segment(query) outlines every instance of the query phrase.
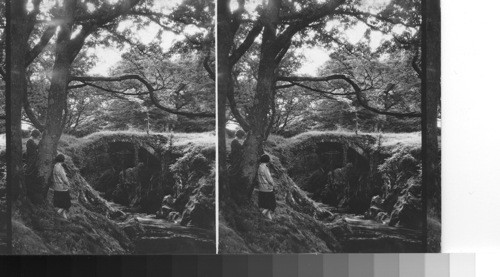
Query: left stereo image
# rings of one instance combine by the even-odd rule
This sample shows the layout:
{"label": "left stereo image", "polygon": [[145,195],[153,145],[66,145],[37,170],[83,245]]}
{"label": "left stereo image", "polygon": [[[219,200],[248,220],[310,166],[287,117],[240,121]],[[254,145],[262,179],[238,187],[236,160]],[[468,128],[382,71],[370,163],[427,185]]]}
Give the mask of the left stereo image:
{"label": "left stereo image", "polygon": [[[29,0],[17,1],[0,2],[2,15],[0,33],[1,60],[0,101],[5,114],[0,112],[0,204],[2,220],[0,226],[0,249],[19,255],[34,254],[156,254],[216,253],[215,165],[216,147],[215,122],[215,86],[214,23],[215,3],[211,0],[69,0],[63,1]],[[6,229],[10,219],[11,235]]]}

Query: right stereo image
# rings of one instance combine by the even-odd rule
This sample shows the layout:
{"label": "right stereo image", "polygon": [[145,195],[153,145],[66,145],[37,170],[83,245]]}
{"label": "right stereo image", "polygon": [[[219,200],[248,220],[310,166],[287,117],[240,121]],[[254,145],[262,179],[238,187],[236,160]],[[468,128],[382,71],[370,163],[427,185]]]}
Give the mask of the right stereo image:
{"label": "right stereo image", "polygon": [[322,1],[248,0],[220,0],[217,7],[218,183],[219,196],[218,253],[321,253],[440,252],[441,233],[440,126],[440,21],[439,3],[417,0],[326,0]]}

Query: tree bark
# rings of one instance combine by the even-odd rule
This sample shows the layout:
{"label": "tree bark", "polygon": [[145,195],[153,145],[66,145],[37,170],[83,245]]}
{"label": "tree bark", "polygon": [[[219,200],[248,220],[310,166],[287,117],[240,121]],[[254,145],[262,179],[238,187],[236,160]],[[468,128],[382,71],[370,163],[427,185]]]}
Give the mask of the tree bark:
{"label": "tree bark", "polygon": [[229,55],[233,38],[231,30],[231,21],[229,17],[229,1],[218,1],[217,42],[217,80],[217,95],[218,93],[217,101],[218,107],[217,111],[218,153],[218,168],[219,194],[222,199],[227,199],[230,194],[229,181],[226,160],[226,141],[225,137],[226,133],[226,105],[228,93],[232,86],[232,81],[231,77],[232,71],[232,67],[230,64]]}
{"label": "tree bark", "polygon": [[26,56],[25,54],[28,48],[28,19],[25,9],[26,1],[10,1],[10,22],[8,30],[9,41],[8,50],[10,54],[8,59],[10,70],[10,81],[6,82],[10,92],[8,101],[10,130],[7,140],[8,148],[10,149],[9,170],[9,175],[11,187],[11,199],[15,201],[23,197],[26,189],[24,185],[22,155],[22,133],[21,126],[23,98],[27,85],[25,63]]}
{"label": "tree bark", "polygon": [[[424,114],[423,122],[424,122],[423,138],[424,150],[424,159],[423,166],[424,172],[423,179],[426,195],[425,199],[427,211],[432,210],[437,211],[440,218],[440,210],[441,196],[440,171],[440,154],[438,142],[440,131],[437,125],[438,113],[440,103],[441,89],[440,83],[441,67],[440,63],[441,59],[441,48],[440,39],[441,35],[440,28],[440,2],[427,0],[424,3],[424,34],[425,40],[422,42],[426,45],[422,54],[425,67],[423,74],[424,80],[424,98],[422,102]],[[427,252],[440,252],[440,245],[431,245],[427,244]]]}
{"label": "tree bark", "polygon": [[261,48],[261,54],[257,78],[256,92],[253,104],[250,110],[250,114],[248,120],[250,128],[247,138],[244,144],[242,163],[242,170],[241,174],[244,191],[247,195],[251,193],[257,172],[260,155],[263,153],[263,143],[266,138],[266,132],[269,122],[269,113],[276,82],[277,78],[276,45],[276,39],[277,24],[279,20],[278,16],[281,3],[281,0],[270,0],[267,7],[266,14],[264,17],[264,29]]}
{"label": "tree bark", "polygon": [[70,72],[72,60],[71,56],[72,50],[70,41],[76,4],[76,0],[63,1],[60,29],[56,40],[55,59],[52,75],[51,84],[49,89],[47,114],[45,128],[39,145],[38,168],[38,172],[37,187],[27,192],[34,204],[43,202],[46,197],[48,190],[48,181],[52,172],[53,160],[57,152],[57,146],[64,127],[64,120],[63,113],[66,107],[68,82],[70,77]]}

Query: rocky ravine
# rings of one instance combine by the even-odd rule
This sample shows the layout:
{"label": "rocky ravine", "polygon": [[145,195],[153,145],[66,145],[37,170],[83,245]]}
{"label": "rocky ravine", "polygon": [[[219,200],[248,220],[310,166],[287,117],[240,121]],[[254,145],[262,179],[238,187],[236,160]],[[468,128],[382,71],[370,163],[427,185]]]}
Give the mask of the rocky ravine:
{"label": "rocky ravine", "polygon": [[[275,219],[271,221],[264,219],[257,210],[256,196],[248,205],[242,207],[230,203],[222,207],[220,237],[220,249],[222,253],[251,252],[273,252],[277,253],[300,252],[418,252],[422,248],[420,224],[422,216],[415,218],[421,210],[421,203],[418,199],[419,195],[418,163],[407,165],[409,152],[414,153],[418,159],[419,151],[401,145],[386,147],[378,145],[376,138],[368,135],[359,136],[331,133],[306,134],[288,139],[272,138],[266,146],[266,151],[271,154],[272,160],[269,166],[272,174],[279,187],[277,191],[277,207]],[[384,189],[389,173],[393,173],[397,176],[390,189]],[[324,173],[323,182],[316,174],[321,167],[330,170],[329,174]],[[373,197],[380,200],[381,207],[375,206],[372,200]],[[402,169],[401,164],[408,167],[406,171]],[[402,163],[400,157],[406,157]],[[379,169],[383,164],[387,167]]]}
{"label": "rocky ravine", "polygon": [[[73,206],[70,219],[66,221],[53,214],[49,203],[40,218],[48,223],[42,226],[32,221],[34,217],[25,214],[40,214],[40,209],[19,213],[17,226],[19,237],[17,241],[20,254],[31,253],[26,241],[38,244],[44,244],[47,248],[34,253],[57,253],[114,254],[134,253],[138,254],[155,253],[215,253],[215,238],[214,225],[215,215],[213,166],[215,153],[213,144],[192,142],[179,138],[178,142],[174,144],[175,135],[167,137],[163,135],[147,136],[143,134],[124,132],[108,132],[79,139],[67,136],[60,144],[60,151],[68,156],[68,172],[71,177]],[[101,224],[91,224],[79,232],[83,237],[80,241],[87,243],[86,235],[93,234],[110,242],[109,245],[94,245],[93,249],[79,247],[78,244],[71,247],[53,247],[56,242],[45,237],[52,237],[54,229],[47,226],[57,224],[57,234],[68,233],[74,238],[70,227],[88,219],[100,218]],[[174,195],[174,218],[163,214],[162,202],[166,195]],[[118,238],[108,238],[110,234],[121,234]],[[66,244],[73,244],[70,237]],[[100,225],[110,226],[104,229]]]}

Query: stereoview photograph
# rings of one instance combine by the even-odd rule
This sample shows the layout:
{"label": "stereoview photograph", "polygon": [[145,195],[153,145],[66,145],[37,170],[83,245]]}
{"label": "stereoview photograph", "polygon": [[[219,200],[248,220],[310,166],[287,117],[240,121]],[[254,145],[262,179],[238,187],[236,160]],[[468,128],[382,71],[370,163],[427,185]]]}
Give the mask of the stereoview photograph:
{"label": "stereoview photograph", "polygon": [[[12,165],[11,191],[12,213],[12,254],[156,254],[215,253],[215,148],[215,3],[211,1],[188,0],[180,1],[145,0],[25,0],[12,2],[8,13],[11,19],[10,42],[1,46],[10,48],[11,95],[10,110],[11,136],[10,161]],[[0,173],[2,189],[4,173]]]}
{"label": "stereoview photograph", "polygon": [[[424,170],[427,164],[439,164],[438,148],[438,101],[423,103],[424,95],[436,97],[438,90],[423,90],[426,65],[424,58],[423,8],[420,1],[388,0],[244,1],[218,1],[218,83],[219,181],[220,206],[219,217],[219,253],[312,253],[343,252],[426,252],[439,247],[440,214],[439,180],[430,181]],[[435,147],[434,156],[424,155],[424,147]],[[423,137],[432,137],[435,144],[422,145]]]}

